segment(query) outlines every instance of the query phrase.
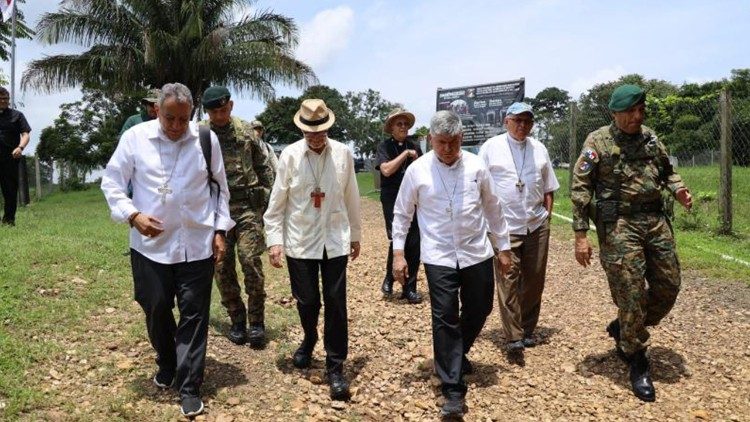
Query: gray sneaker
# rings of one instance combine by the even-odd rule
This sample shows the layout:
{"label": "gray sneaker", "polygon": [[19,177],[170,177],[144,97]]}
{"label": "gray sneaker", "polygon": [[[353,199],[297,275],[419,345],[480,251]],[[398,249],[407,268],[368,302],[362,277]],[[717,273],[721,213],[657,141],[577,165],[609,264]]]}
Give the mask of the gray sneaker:
{"label": "gray sneaker", "polygon": [[190,417],[200,415],[204,410],[204,406],[202,400],[198,397],[192,397],[182,397],[181,404],[181,412],[183,416]]}

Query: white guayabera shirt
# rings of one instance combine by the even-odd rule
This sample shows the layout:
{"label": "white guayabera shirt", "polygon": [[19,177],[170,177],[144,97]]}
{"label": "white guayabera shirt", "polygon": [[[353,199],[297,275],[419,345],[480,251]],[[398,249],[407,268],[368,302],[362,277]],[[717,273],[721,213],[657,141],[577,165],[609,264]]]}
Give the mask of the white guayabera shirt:
{"label": "white guayabera shirt", "polygon": [[[517,142],[506,133],[489,139],[480,148],[479,155],[489,170],[495,185],[495,189],[503,200],[503,207],[510,234],[517,235],[525,235],[539,228],[548,216],[548,212],[544,206],[544,194],[558,190],[560,186],[555,174],[546,148],[542,143],[531,137],[527,137],[524,142]],[[523,189],[519,190],[516,185],[519,177],[523,184]]]}
{"label": "white guayabera shirt", "polygon": [[500,199],[494,191],[492,180],[482,161],[475,155],[464,151],[452,166],[440,162],[432,150],[418,159],[407,168],[395,204],[392,234],[394,250],[403,250],[405,241],[415,208],[417,213],[421,239],[421,261],[426,264],[465,268],[490,258],[495,254],[487,231],[494,237],[495,244],[499,250],[510,250],[508,229],[504,218]]}
{"label": "white guayabera shirt", "polygon": [[[229,215],[228,204],[229,195],[221,150],[215,134],[211,133],[211,168],[214,178],[219,184],[220,195],[217,205],[216,192],[211,196],[205,159],[199,142],[197,125],[192,121],[185,134],[177,141],[170,140],[162,131],[158,119],[133,126],[123,134],[119,143],[105,170],[101,186],[115,221],[125,222],[136,211],[153,216],[163,222],[163,233],[152,238],[144,236],[132,227],[130,231],[130,246],[151,260],[163,264],[190,262],[210,258],[213,254],[212,244],[215,230],[230,230],[235,224]],[[132,199],[127,196],[128,183],[132,183]]]}
{"label": "white guayabera shirt", "polygon": [[[329,258],[350,254],[350,243],[361,241],[360,197],[354,169],[353,155],[347,146],[328,138],[323,152],[318,154],[311,150],[303,138],[283,150],[279,159],[277,172],[264,219],[267,246],[283,245],[287,256],[299,259],[322,259],[324,250]],[[320,195],[317,206],[314,195],[317,187]]]}

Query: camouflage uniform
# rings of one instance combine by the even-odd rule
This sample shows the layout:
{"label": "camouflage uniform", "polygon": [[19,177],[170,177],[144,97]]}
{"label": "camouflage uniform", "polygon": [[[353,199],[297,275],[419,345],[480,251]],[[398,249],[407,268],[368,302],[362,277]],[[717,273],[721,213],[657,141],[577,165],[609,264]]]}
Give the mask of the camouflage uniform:
{"label": "camouflage uniform", "polygon": [[230,194],[229,206],[231,218],[237,223],[236,227],[227,233],[226,240],[227,251],[224,259],[216,265],[216,283],[225,307],[233,323],[245,320],[246,309],[242,299],[236,271],[235,256],[235,245],[244,277],[245,291],[248,296],[247,320],[251,325],[264,322],[264,276],[262,267],[261,256],[265,249],[262,221],[275,175],[275,157],[269,157],[268,149],[264,142],[256,138],[250,124],[238,118],[232,117],[230,124],[220,128],[211,124],[211,129],[216,133],[221,146]]}
{"label": "camouflage uniform", "polygon": [[[646,348],[649,343],[649,334],[645,327],[655,325],[673,308],[680,286],[680,267],[676,254],[673,232],[663,204],[662,190],[666,189],[673,195],[680,189],[685,187],[679,175],[673,171],[664,146],[649,128],[642,126],[642,134],[626,135],[613,124],[589,133],[574,168],[571,192],[573,207],[573,229],[577,231],[589,229],[589,215],[595,220],[599,239],[601,264],[606,273],[613,301],[617,305],[620,325],[620,348],[629,355]],[[597,202],[591,200],[595,191]]]}

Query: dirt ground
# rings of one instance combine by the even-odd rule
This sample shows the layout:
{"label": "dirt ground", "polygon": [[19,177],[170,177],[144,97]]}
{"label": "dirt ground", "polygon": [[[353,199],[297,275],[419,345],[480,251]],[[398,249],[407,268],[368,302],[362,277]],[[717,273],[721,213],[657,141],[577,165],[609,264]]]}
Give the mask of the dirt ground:
{"label": "dirt ground", "polygon": [[[475,366],[475,374],[468,376],[467,421],[514,420],[750,420],[750,288],[745,283],[708,281],[696,273],[686,272],[676,307],[652,333],[652,375],[657,391],[656,403],[642,403],[631,394],[626,366],[619,361],[603,328],[616,315],[599,262],[586,270],[575,264],[569,233],[555,229],[552,238],[547,282],[538,333],[544,342],[526,351],[524,362],[509,361],[503,351],[504,341],[499,314],[495,308],[469,356]],[[432,352],[429,301],[413,306],[399,300],[383,301],[380,290],[387,247],[379,202],[363,199],[364,238],[361,257],[349,265],[348,302],[350,324],[349,355],[345,371],[351,382],[353,397],[350,403],[331,402],[324,379],[324,353],[321,341],[315,349],[313,369],[301,371],[292,367],[290,356],[302,337],[284,269],[269,276],[282,286],[269,286],[268,307],[269,345],[260,351],[234,345],[225,339],[226,321],[222,308],[214,306],[203,395],[207,412],[196,420],[224,422],[251,420],[436,420],[441,402],[438,381],[432,374]],[[149,382],[155,367],[139,307],[126,294],[120,307],[107,308],[90,318],[78,333],[55,340],[67,353],[50,367],[41,366],[27,374],[56,405],[21,416],[30,420],[181,420],[176,392],[160,392]],[[427,298],[426,282],[420,273],[419,290]]]}

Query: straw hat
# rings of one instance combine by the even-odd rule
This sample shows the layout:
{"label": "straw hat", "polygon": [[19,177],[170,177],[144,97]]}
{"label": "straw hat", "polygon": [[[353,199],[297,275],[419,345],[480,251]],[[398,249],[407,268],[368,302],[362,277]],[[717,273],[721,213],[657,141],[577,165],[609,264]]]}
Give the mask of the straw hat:
{"label": "straw hat", "polygon": [[408,130],[415,124],[415,116],[410,112],[405,109],[401,108],[396,108],[390,112],[385,121],[384,126],[384,132],[392,135],[392,125],[397,117],[406,117],[408,124]]}
{"label": "straw hat", "polygon": [[295,115],[293,119],[295,125],[303,131],[308,132],[320,132],[328,129],[335,123],[335,115],[326,105],[324,101],[319,99],[308,99],[303,101],[298,112]]}

